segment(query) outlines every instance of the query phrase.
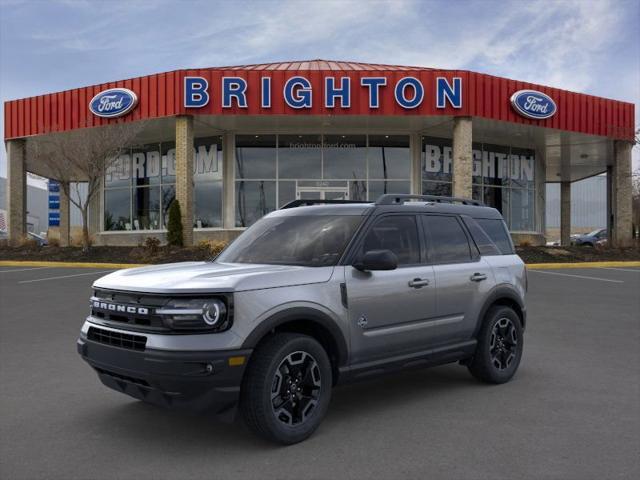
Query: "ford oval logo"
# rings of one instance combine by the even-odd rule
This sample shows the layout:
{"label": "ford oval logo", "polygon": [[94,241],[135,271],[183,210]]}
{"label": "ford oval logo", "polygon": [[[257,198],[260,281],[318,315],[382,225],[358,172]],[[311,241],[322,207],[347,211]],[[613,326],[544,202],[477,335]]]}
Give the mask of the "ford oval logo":
{"label": "ford oval logo", "polygon": [[131,90],[123,88],[112,88],[101,92],[92,98],[89,104],[89,108],[94,115],[105,118],[113,118],[122,116],[128,113],[137,105],[138,99],[136,94]]}
{"label": "ford oval logo", "polygon": [[545,94],[534,90],[521,90],[515,92],[511,97],[511,103],[514,109],[522,116],[533,119],[547,119],[551,117],[556,113],[557,109],[556,105],[552,98]]}

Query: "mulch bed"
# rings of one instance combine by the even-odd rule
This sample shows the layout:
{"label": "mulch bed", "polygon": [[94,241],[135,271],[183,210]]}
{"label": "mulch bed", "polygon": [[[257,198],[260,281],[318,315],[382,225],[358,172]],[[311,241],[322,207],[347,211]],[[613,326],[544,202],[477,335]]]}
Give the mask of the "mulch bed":
{"label": "mulch bed", "polygon": [[561,263],[584,262],[607,261],[640,261],[640,247],[634,247],[622,249],[614,248],[600,248],[573,246],[574,247],[548,247],[516,247],[518,255],[522,258],[525,263]]}
{"label": "mulch bed", "polygon": [[[47,261],[126,263],[147,263],[154,264],[187,261],[198,261],[211,259],[212,254],[209,249],[201,247],[180,248],[163,246],[154,249],[139,247],[94,246],[87,252],[83,252],[80,247],[68,247],[64,248],[52,246],[40,247],[30,246],[16,247],[0,246],[0,260]],[[518,247],[517,252],[526,263],[554,263],[604,261],[640,261],[640,247],[635,247],[624,249],[580,247]]]}

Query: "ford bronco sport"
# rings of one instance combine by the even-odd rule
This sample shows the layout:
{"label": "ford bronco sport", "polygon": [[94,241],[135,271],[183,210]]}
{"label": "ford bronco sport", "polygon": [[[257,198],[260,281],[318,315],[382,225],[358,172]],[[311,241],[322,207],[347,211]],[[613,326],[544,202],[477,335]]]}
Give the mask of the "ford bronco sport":
{"label": "ford bronco sport", "polygon": [[526,286],[526,268],[515,252],[501,213],[472,200],[414,195],[384,195],[374,203],[321,200],[297,200],[267,215],[245,231],[213,261],[176,263],[116,271],[94,282],[89,314],[77,342],[78,352],[94,368],[104,385],[144,401],[165,406],[208,409],[232,419],[238,404],[248,426],[262,437],[285,444],[302,441],[314,432],[327,412],[333,385],[408,367],[460,362],[479,380],[500,384],[512,378],[521,360],[526,313],[524,301]]}

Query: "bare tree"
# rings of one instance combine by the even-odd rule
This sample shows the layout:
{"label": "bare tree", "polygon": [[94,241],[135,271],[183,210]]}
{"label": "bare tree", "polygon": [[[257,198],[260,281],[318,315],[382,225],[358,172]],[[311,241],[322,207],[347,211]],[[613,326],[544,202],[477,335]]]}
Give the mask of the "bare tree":
{"label": "bare tree", "polygon": [[[130,123],[126,124],[114,124],[100,127],[88,128],[70,132],[50,134],[46,136],[29,139],[27,143],[27,158],[46,167],[51,177],[61,183],[61,187],[70,202],[80,210],[82,218],[82,244],[85,251],[91,246],[88,228],[88,213],[91,202],[99,193],[102,179],[117,160],[118,156],[134,143],[142,128],[139,123]],[[84,198],[80,194],[78,182],[87,183],[87,194]],[[71,191],[71,184],[75,185],[75,196]]]}

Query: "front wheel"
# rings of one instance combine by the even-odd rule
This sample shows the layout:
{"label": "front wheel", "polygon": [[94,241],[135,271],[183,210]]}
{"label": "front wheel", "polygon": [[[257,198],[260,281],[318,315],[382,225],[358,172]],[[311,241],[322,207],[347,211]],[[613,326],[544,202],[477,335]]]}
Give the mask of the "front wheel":
{"label": "front wheel", "polygon": [[520,319],[514,310],[505,306],[495,306],[488,311],[477,338],[478,343],[475,354],[468,366],[469,370],[474,377],[484,382],[498,384],[507,382],[513,377],[519,365],[523,350],[523,334]]}
{"label": "front wheel", "polygon": [[317,341],[309,336],[291,333],[281,333],[273,336],[261,343],[253,354],[243,382],[241,396],[241,409],[246,423],[257,434],[271,441],[283,444],[293,444],[308,438],[320,424],[328,408],[331,395],[332,381],[331,365],[326,351]]}

